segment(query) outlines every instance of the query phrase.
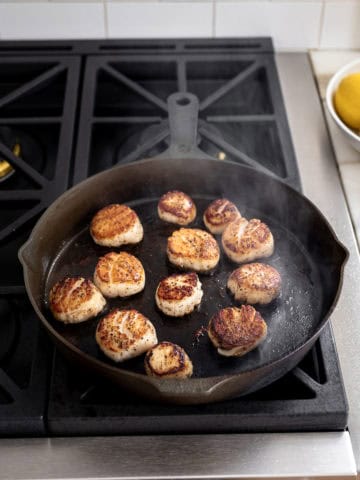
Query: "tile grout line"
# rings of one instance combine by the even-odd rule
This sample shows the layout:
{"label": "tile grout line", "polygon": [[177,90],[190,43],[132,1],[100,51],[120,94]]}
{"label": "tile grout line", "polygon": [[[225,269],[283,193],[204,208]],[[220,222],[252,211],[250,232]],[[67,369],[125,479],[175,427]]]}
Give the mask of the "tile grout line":
{"label": "tile grout line", "polygon": [[325,3],[327,3],[323,0],[322,3],[320,17],[320,21],[318,39],[318,44],[317,49],[319,50],[321,47],[321,42],[323,34],[324,25],[325,11],[326,6]]}
{"label": "tile grout line", "polygon": [[216,4],[216,0],[212,0],[212,37],[215,38],[216,38],[216,13],[217,9]]}
{"label": "tile grout line", "polygon": [[106,0],[103,0],[104,16],[104,20],[105,34],[105,38],[109,38],[109,34],[108,17],[108,5]]}

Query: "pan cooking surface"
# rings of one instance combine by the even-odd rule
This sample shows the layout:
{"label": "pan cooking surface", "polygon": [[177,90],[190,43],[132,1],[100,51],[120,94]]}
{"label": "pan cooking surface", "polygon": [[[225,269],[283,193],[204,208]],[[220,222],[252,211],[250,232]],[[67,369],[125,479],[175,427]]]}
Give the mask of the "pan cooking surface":
{"label": "pan cooking surface", "polygon": [[[194,367],[194,377],[204,377],[234,374],[257,368],[282,357],[304,343],[315,331],[321,320],[322,290],[318,272],[309,255],[296,237],[283,226],[246,205],[236,204],[245,218],[259,218],[268,224],[274,236],[276,250],[270,258],[257,260],[274,266],[280,272],[282,279],[282,292],[279,298],[267,306],[254,306],[262,315],[268,326],[268,334],[264,342],[253,351],[241,358],[227,358],[219,356],[206,335],[198,335],[201,327],[206,326],[212,315],[219,309],[236,304],[226,287],[228,276],[238,266],[226,258],[222,250],[219,264],[212,274],[199,274],[204,293],[200,307],[191,314],[181,318],[167,317],[157,309],[154,296],[157,285],[162,278],[178,271],[167,261],[166,252],[167,239],[178,226],[164,223],[157,216],[157,199],[147,199],[128,204],[138,213],[144,228],[144,238],[141,244],[111,249],[117,251],[124,250],[137,256],[143,264],[146,274],[146,285],[144,291],[126,299],[108,299],[105,313],[114,308],[135,308],[149,318],[155,326],[159,341],[167,340],[181,345],[192,359]],[[50,268],[45,287],[45,299],[53,284],[65,276],[77,275],[92,278],[98,258],[112,250],[95,244],[89,233],[89,217],[79,228],[78,233],[63,246]],[[143,357],[117,364],[106,358],[95,343],[95,330],[100,316],[78,325],[65,325],[53,319],[49,310],[45,307],[44,314],[53,327],[68,341],[84,352],[104,362],[144,374]],[[215,197],[193,196],[198,212],[196,220],[191,226],[205,229],[202,219],[203,212]],[[220,236],[217,240],[220,246]]]}

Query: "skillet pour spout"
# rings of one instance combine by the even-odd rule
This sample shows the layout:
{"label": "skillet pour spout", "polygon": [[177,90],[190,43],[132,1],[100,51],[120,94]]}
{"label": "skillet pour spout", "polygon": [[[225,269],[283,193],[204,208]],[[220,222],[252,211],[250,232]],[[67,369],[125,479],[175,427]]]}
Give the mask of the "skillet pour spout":
{"label": "skillet pour spout", "polygon": [[[341,289],[344,268],[348,253],[321,212],[305,197],[284,182],[255,169],[235,163],[207,158],[199,150],[193,151],[196,133],[193,123],[182,136],[176,126],[175,144],[160,157],[114,167],[87,179],[63,194],[46,210],[35,226],[29,239],[19,251],[19,258],[23,266],[26,290],[33,306],[43,325],[59,349],[69,360],[124,388],[151,400],[182,404],[197,404],[214,402],[249,393],[270,384],[295,367],[315,343],[337,303]],[[283,281],[282,293],[279,299],[259,309],[268,326],[267,338],[254,350],[241,358],[227,358],[219,356],[206,335],[198,342],[194,342],[194,333],[202,326],[206,326],[211,316],[219,309],[233,304],[233,299],[225,289],[228,275],[237,267],[221,253],[220,263],[212,275],[200,275],[204,293],[200,309],[183,318],[171,319],[157,310],[154,298],[156,287],[160,279],[174,272],[174,268],[166,262],[166,241],[177,226],[166,224],[158,218],[156,209],[159,198],[168,190],[182,190],[192,197],[198,209],[198,215],[192,226],[204,229],[202,214],[209,203],[219,197],[230,198],[246,218],[260,218],[269,226],[275,238],[275,252],[265,261],[279,270]],[[99,209],[111,203],[127,204],[136,211],[144,227],[144,240],[136,246],[123,248],[142,260],[146,274],[146,285],[144,291],[132,297],[108,301],[108,308],[136,308],[155,324],[159,341],[169,340],[182,346],[194,364],[194,377],[183,381],[154,379],[145,375],[142,357],[118,365],[103,356],[94,339],[98,317],[78,325],[65,325],[53,319],[46,302],[51,286],[65,275],[79,275],[92,278],[97,259],[107,251],[105,247],[96,247],[89,234],[89,224],[92,217]],[[193,104],[190,97],[190,103],[180,102],[174,110],[192,108]]]}

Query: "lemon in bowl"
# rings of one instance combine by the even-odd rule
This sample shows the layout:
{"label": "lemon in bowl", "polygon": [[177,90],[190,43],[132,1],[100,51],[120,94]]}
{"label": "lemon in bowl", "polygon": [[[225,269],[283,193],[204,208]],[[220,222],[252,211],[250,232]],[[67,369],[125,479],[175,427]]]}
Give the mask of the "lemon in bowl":
{"label": "lemon in bowl", "polygon": [[326,104],[331,116],[335,123],[347,140],[354,148],[360,152],[360,58],[342,67],[331,79],[327,87],[326,94]]}
{"label": "lemon in bowl", "polygon": [[353,73],[346,76],[341,80],[335,92],[333,99],[336,112],[345,124],[349,127],[356,130],[360,130],[360,71],[357,73]]}

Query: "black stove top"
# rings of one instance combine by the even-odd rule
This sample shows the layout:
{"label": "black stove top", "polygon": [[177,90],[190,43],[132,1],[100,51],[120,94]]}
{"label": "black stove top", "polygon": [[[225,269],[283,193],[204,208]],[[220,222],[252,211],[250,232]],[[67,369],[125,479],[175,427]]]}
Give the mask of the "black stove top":
{"label": "black stove top", "polygon": [[301,187],[270,39],[224,40],[109,41],[59,42],[0,42],[0,262],[2,274],[0,280],[0,436],[49,435],[98,435],[102,434],[322,430],[345,429],[347,420],[347,405],[330,326],[326,328],[315,346],[297,368],[270,386],[251,395],[211,405],[195,406],[174,406],[149,403],[74,368],[52,347],[27,299],[16,251],[26,239],[40,213],[67,188],[93,174],[119,163],[131,162],[161,153],[169,143],[166,100],[169,94],[178,91],[188,91],[198,96],[200,104],[198,143],[200,149],[220,160],[226,159],[250,165],[279,177],[297,189]]}

